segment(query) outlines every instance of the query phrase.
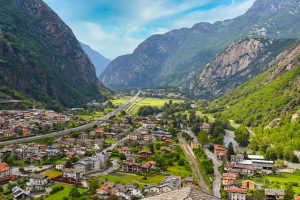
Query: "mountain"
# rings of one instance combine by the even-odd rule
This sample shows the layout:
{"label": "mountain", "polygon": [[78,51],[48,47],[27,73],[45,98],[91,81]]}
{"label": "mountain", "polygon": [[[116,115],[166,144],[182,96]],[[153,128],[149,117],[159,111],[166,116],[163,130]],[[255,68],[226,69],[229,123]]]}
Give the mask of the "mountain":
{"label": "mountain", "polygon": [[272,63],[273,67],[242,85],[220,99],[213,101],[209,108],[210,112],[219,113],[223,118],[235,120],[238,123],[242,123],[248,126],[256,127],[260,125],[267,126],[268,124],[282,115],[287,116],[291,115],[300,110],[300,42],[298,42],[290,48],[284,51],[275,58]]}
{"label": "mountain", "polygon": [[257,0],[249,10],[245,14],[234,19],[212,23],[200,23],[195,25],[191,28],[184,28],[171,31],[165,34],[151,36],[139,45],[132,54],[121,56],[112,61],[103,73],[101,74],[100,79],[106,86],[113,88],[137,88],[142,87],[183,86],[191,81],[200,74],[201,74],[207,64],[211,61],[232,43],[250,37],[254,38],[277,39],[294,39],[299,37],[300,33],[300,24],[296,22],[300,21],[300,0]]}
{"label": "mountain", "polygon": [[94,66],[85,53],[70,28],[41,0],[0,0],[0,74],[1,92],[10,91],[16,91],[49,107],[54,109],[63,106],[71,107],[74,106],[79,106],[91,100],[104,100],[105,96],[98,91],[105,91],[104,87],[97,79]]}
{"label": "mountain", "polygon": [[205,66],[204,70],[200,73],[197,76],[188,86],[189,91],[192,93],[192,96],[209,98],[214,98],[222,96],[253,77],[265,71],[270,67],[269,63],[279,54],[296,40],[290,39],[267,39],[245,38],[247,39],[232,43],[211,62]]}
{"label": "mountain", "polygon": [[100,54],[100,53],[93,49],[89,46],[80,42],[80,44],[83,49],[90,59],[91,61],[94,65],[96,70],[96,74],[98,78],[100,75],[108,65],[108,64],[112,61]]}

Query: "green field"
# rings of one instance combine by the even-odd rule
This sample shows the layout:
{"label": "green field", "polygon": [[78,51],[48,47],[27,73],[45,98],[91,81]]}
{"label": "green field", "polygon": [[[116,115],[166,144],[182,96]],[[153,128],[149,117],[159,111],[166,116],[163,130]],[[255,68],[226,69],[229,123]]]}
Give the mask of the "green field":
{"label": "green field", "polygon": [[175,165],[177,166],[172,166],[168,167],[166,173],[170,175],[180,176],[183,177],[187,177],[185,176],[189,177],[194,175],[192,174],[191,170],[187,170],[186,167],[182,166]]}
{"label": "green field", "polygon": [[[51,195],[49,195],[49,196],[44,199],[46,200],[62,200],[64,196],[65,197],[68,197],[70,190],[75,186],[64,184],[57,184],[57,183],[52,185],[52,188],[56,186],[63,186],[64,188],[63,190]],[[82,188],[78,188],[78,190],[81,194],[82,193],[87,190]]]}
{"label": "green field", "polygon": [[114,106],[118,107],[126,103],[129,99],[128,97],[116,97],[112,100],[110,100]]}
{"label": "green field", "polygon": [[50,179],[58,176],[62,174],[62,172],[57,170],[47,170],[40,173],[41,174],[48,176],[49,179],[50,177]]}
{"label": "green field", "polygon": [[101,181],[102,180],[106,179],[108,181],[116,183],[125,184],[131,184],[135,183],[139,185],[141,188],[145,187],[145,184],[149,184],[152,185],[161,183],[164,177],[165,176],[160,175],[156,175],[148,177],[146,178],[148,179],[144,179],[144,176],[137,175],[133,174],[125,173],[117,173],[109,175],[99,177]]}
{"label": "green field", "polygon": [[280,187],[284,189],[285,185],[285,183],[298,183],[298,186],[294,186],[294,191],[298,194],[300,194],[300,171],[298,171],[294,173],[281,173],[280,175],[276,176],[265,176],[257,178],[253,178],[253,182],[254,181],[259,184],[263,184],[264,183],[264,179],[266,179],[270,182],[269,183],[265,185],[270,188],[275,188],[279,186]]}
{"label": "green field", "polygon": [[159,98],[146,98],[148,97],[144,98],[138,102],[135,106],[132,111],[133,114],[136,114],[139,108],[143,106],[155,106],[160,108],[160,107],[164,106],[164,104],[169,102],[170,100],[174,103],[182,103],[185,101],[176,99]]}
{"label": "green field", "polygon": [[113,139],[105,139],[105,142],[109,144],[115,144],[117,141]]}

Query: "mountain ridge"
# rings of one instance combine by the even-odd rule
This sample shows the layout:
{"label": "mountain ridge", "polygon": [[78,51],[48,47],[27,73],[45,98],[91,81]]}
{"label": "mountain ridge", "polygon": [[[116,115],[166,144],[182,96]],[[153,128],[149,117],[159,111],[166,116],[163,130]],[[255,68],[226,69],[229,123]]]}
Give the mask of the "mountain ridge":
{"label": "mountain ridge", "polygon": [[70,107],[81,105],[89,101],[96,100],[103,100],[106,98],[98,92],[103,88],[96,77],[94,66],[82,49],[71,29],[41,0],[0,0],[1,8],[0,27],[1,31],[0,36],[0,66],[1,70],[0,77],[0,82],[4,86],[20,92],[42,103],[48,107],[55,109],[64,106]]}
{"label": "mountain ridge", "polygon": [[[281,39],[282,37],[290,39],[297,39],[300,34],[300,26],[296,23],[300,18],[297,11],[300,11],[299,0],[287,0],[283,5],[280,0],[276,0],[271,3],[267,0],[258,0],[253,5],[245,14],[233,19],[212,23],[197,23],[191,28],[185,28],[173,30],[165,34],[152,36],[147,39],[138,46],[132,54],[122,56],[112,61],[105,71],[101,74],[100,79],[103,83],[109,87],[116,88],[130,88],[170,86],[181,87],[191,81],[197,73],[201,73],[205,66],[221,52],[231,43],[248,37],[272,39]],[[268,4],[268,6],[262,7],[263,4]]]}
{"label": "mountain ridge", "polygon": [[92,48],[88,45],[81,42],[80,43],[80,44],[83,49],[88,56],[95,67],[96,72],[96,76],[99,77],[100,75],[105,69],[111,61],[111,60],[105,57],[100,53]]}

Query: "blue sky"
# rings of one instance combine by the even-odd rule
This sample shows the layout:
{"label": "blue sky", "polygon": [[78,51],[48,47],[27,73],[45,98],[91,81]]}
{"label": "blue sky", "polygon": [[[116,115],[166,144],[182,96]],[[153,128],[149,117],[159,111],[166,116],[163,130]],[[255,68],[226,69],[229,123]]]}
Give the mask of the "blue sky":
{"label": "blue sky", "polygon": [[255,0],[44,0],[72,29],[79,40],[95,49],[108,58],[112,59],[118,56],[130,53],[136,48],[138,44],[153,34],[160,34],[176,28],[189,27],[199,22],[213,22],[221,20],[233,18],[246,12],[251,6]]}

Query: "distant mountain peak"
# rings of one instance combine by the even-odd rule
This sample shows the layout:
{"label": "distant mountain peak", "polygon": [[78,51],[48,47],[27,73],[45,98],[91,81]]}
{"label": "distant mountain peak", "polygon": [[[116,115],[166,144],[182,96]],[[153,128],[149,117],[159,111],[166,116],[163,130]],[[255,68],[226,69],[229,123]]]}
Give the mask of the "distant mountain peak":
{"label": "distant mountain peak", "polygon": [[101,76],[100,75],[108,65],[111,61],[111,60],[105,57],[100,53],[92,48],[88,45],[81,42],[80,43],[80,44],[82,48],[88,56],[95,67],[97,77]]}

